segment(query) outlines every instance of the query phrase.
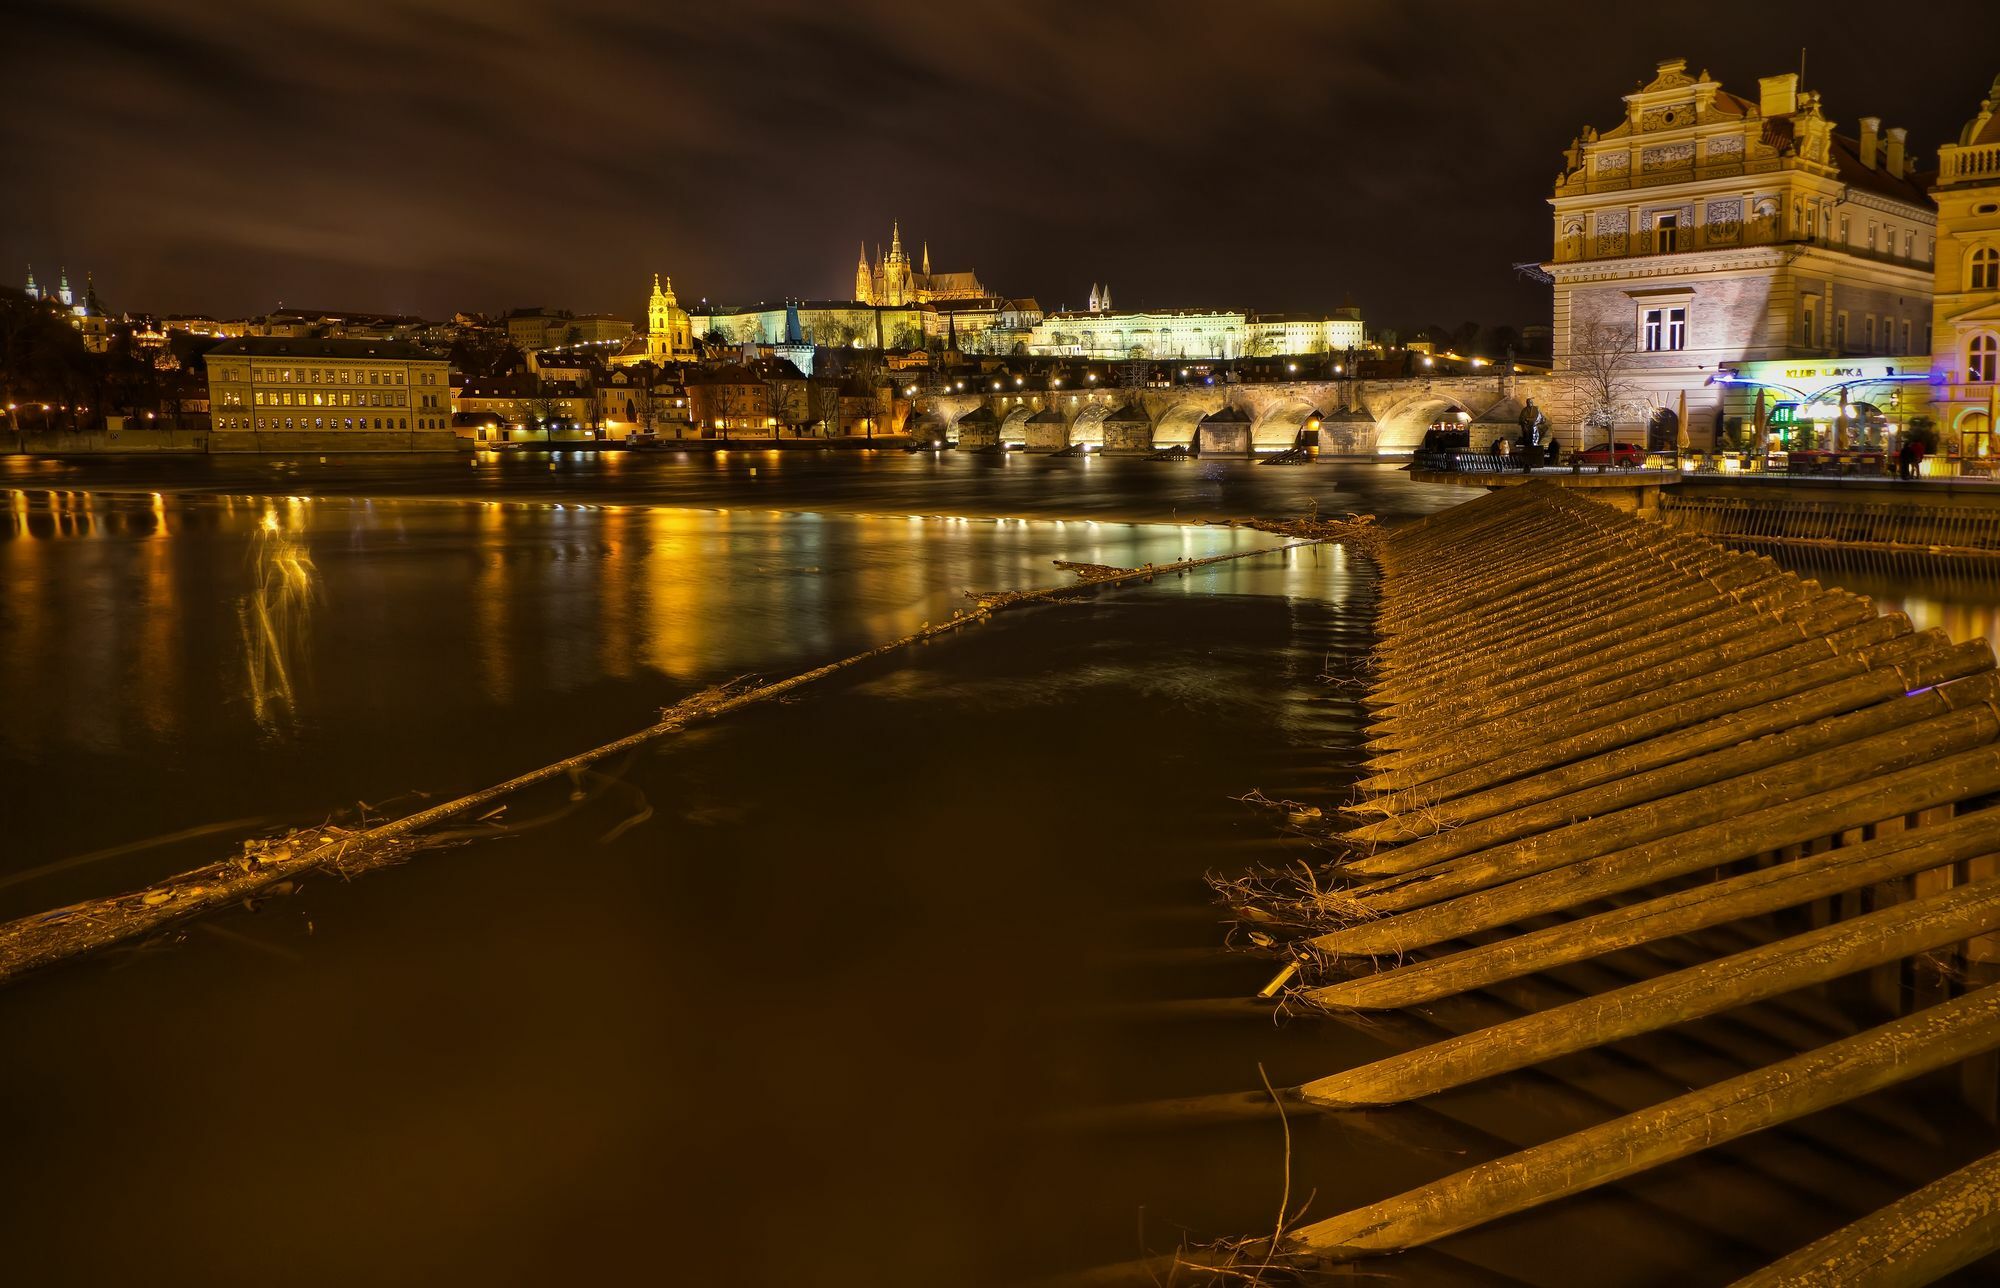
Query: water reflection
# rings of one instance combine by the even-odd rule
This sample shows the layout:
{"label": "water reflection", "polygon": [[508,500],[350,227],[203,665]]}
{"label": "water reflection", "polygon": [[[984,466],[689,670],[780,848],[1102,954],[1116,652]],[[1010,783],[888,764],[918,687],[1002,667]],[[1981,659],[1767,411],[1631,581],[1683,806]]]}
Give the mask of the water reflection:
{"label": "water reflection", "polygon": [[316,572],[309,552],[298,538],[288,531],[276,507],[266,509],[255,531],[250,550],[251,589],[236,600],[236,614],[242,649],[246,691],[256,723],[268,734],[292,733],[300,717],[299,680],[308,675],[311,617],[317,595]]}
{"label": "water reflection", "polygon": [[1918,629],[1941,628],[1956,642],[1974,639],[2000,640],[2000,561],[1854,551],[1759,547],[1757,552],[1804,576],[1872,598],[1880,610],[1904,612]]}

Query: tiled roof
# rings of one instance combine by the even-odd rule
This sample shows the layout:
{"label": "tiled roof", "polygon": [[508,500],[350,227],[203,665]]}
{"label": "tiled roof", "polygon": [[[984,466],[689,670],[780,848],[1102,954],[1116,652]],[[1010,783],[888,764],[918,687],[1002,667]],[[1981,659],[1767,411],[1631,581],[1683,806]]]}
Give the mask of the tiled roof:
{"label": "tiled roof", "polygon": [[1882,155],[1878,150],[1878,165],[1873,169],[1861,164],[1858,141],[1834,134],[1830,151],[1837,170],[1837,176],[1843,184],[1920,207],[1930,207],[1933,203],[1926,186],[1917,175],[1897,178],[1884,167]]}

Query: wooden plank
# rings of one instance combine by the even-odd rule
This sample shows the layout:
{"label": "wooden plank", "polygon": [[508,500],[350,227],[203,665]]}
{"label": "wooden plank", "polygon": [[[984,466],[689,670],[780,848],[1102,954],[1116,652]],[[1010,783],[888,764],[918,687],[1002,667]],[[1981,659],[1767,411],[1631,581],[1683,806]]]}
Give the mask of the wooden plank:
{"label": "wooden plank", "polygon": [[1592,996],[1309,1082],[1300,1089],[1305,1099],[1328,1108],[1355,1108],[1391,1104],[1438,1092],[1575,1052],[1734,1008],[1846,975],[2000,926],[2000,879],[1977,882],[1922,900],[1894,905],[1833,925]]}
{"label": "wooden plank", "polygon": [[2000,1046],[2000,986],[1989,987],[1817,1049],[1519,1153],[1470,1168],[1386,1200],[1296,1229],[1288,1247],[1320,1260],[1345,1260],[1412,1247],[1626,1177],[1948,1066],[1968,1056]]}
{"label": "wooden plank", "polygon": [[[1976,856],[2000,852],[2000,809],[1963,816],[1944,826],[1888,833],[1862,845],[1803,857],[1719,881],[1443,956],[1305,991],[1304,997],[1330,1008],[1387,1009],[1418,1005],[1468,990],[1667,937],[1799,905],[1876,882],[1927,871]],[[1925,894],[1941,893],[1951,887],[1941,885]]]}
{"label": "wooden plank", "polygon": [[1929,1284],[2000,1250],[2000,1153],[1994,1153],[1960,1169],[1861,1220],[1832,1233],[1764,1269],[1736,1281],[1732,1288],[1914,1288]]}

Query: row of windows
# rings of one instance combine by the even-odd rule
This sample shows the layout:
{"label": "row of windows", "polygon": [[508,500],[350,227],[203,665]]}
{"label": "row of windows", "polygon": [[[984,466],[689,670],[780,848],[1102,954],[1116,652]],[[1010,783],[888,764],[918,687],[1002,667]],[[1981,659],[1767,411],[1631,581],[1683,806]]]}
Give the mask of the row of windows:
{"label": "row of windows", "polygon": [[[259,417],[254,418],[255,428],[260,431],[354,430],[410,430],[411,423],[408,417]],[[214,425],[219,429],[251,429],[252,417],[222,417]],[[446,428],[443,418],[418,417],[414,426],[420,430]]]}
{"label": "row of windows", "polygon": [[[335,392],[276,390],[256,390],[254,396],[254,404],[260,406],[404,406],[407,395],[403,390],[351,392],[345,391]],[[225,401],[240,406],[240,394],[225,394]]]}
{"label": "row of windows", "polygon": [[[1812,237],[1817,221],[1821,240],[1832,240],[1832,208],[1813,203],[1810,209],[1803,200],[1795,199],[1793,209],[1794,236]],[[1679,212],[1660,212],[1653,215],[1653,249],[1655,253],[1668,254],[1692,245],[1682,237],[1684,230]],[[1866,231],[1866,249],[1894,256],[1897,252],[1897,230],[1895,226],[1869,221]],[[1901,258],[1912,259],[1915,254],[1915,230],[1902,229]],[[1839,222],[1839,244],[1851,244],[1851,218],[1843,214]]]}
{"label": "row of windows", "polygon": [[[1896,319],[1869,314],[1864,317],[1860,353],[1915,353],[1913,324],[1908,318],[1900,322],[1900,344],[1898,344],[1898,324]],[[1843,310],[1833,317],[1832,347],[1839,352],[1847,352],[1850,344],[1849,314]],[[1804,346],[1813,347],[1815,343],[1817,302],[1809,299],[1801,316],[1801,340]],[[1923,344],[1925,350],[1929,349],[1929,327],[1926,323]]]}
{"label": "row of windows", "polygon": [[[254,380],[258,383],[335,384],[405,384],[405,373],[401,368],[381,369],[263,368],[254,369]],[[421,372],[412,383],[429,385],[440,383],[435,372]],[[232,379],[238,373],[224,372],[222,379]]]}

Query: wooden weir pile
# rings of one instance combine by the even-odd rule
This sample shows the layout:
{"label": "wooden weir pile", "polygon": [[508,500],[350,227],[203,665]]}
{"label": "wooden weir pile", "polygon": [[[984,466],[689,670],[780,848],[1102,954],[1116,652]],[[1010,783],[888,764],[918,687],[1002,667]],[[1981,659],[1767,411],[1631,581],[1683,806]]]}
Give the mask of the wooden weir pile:
{"label": "wooden weir pile", "polygon": [[[1677,968],[1637,978],[1304,1084],[1298,1095],[1332,1111],[1395,1105],[1773,999],[1827,998],[1836,986],[1872,1017],[1829,1042],[1789,1041],[1784,1057],[1347,1213],[1290,1229],[1284,1250],[1312,1262],[1407,1249],[1948,1069],[1990,1110],[2000,1016],[2000,898],[2000,673],[1986,641],[1959,643],[1772,565],[1539,483],[1499,491],[1396,532],[1381,545],[1382,598],[1371,686],[1367,770],[1332,878],[1261,887],[1241,911],[1267,927],[1294,927],[1302,969],[1290,998],[1345,1014],[1417,1008],[1642,947]],[[2000,1246],[1999,1154],[1747,1280],[1755,1284],[1924,1283]]]}
{"label": "wooden weir pile", "polygon": [[1883,553],[1923,553],[1991,558],[2000,555],[2000,507],[1981,505],[1923,505],[1921,491],[1899,502],[1835,501],[1769,496],[1683,496],[1667,492],[1660,499],[1660,519],[1673,528],[1749,546],[1826,546]]}

